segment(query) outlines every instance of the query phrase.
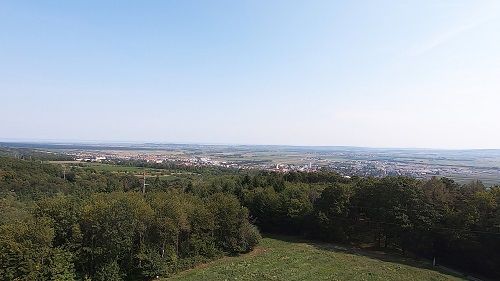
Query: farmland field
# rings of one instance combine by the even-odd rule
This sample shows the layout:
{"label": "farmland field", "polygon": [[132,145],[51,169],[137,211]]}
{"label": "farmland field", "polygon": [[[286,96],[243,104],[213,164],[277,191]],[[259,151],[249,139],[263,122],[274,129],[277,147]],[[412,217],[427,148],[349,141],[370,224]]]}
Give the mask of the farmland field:
{"label": "farmland field", "polygon": [[329,244],[322,244],[299,241],[288,241],[281,239],[265,238],[257,249],[250,253],[236,257],[228,257],[182,272],[171,278],[162,280],[176,280],[180,281],[203,280],[207,281],[212,280],[464,280],[460,278],[436,271],[427,262],[420,262],[400,257],[389,256],[379,253],[373,253],[357,251],[347,251],[347,249]]}
{"label": "farmland field", "polygon": [[75,161],[50,161],[50,163],[57,164],[65,165],[69,167],[74,167],[84,169],[92,169],[100,171],[105,171],[115,173],[131,173],[142,177],[142,173],[145,172],[147,177],[157,177],[155,176],[163,177],[167,177],[171,175],[171,171],[163,169],[158,169],[146,168],[134,166],[128,166],[111,164],[103,163],[91,163]]}

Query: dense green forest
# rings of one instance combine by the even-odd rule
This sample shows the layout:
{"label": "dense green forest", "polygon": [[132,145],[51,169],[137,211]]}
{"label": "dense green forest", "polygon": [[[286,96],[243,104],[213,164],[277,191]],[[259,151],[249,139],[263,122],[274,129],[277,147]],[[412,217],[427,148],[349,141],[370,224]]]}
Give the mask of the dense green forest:
{"label": "dense green forest", "polygon": [[90,169],[73,169],[65,175],[63,168],[57,165],[9,158],[0,158],[0,190],[1,194],[0,209],[0,280],[148,280],[159,275],[165,276],[204,261],[216,258],[226,254],[231,255],[249,251],[259,242],[260,236],[256,228],[249,223],[247,209],[242,207],[236,196],[229,193],[214,192],[209,195],[201,197],[193,193],[184,192],[176,180],[163,186],[155,186],[155,180],[147,194],[140,193],[141,181],[133,175],[118,175],[110,173],[100,173]]}
{"label": "dense green forest", "polygon": [[[234,255],[250,251],[259,243],[260,237],[257,227],[264,233],[287,234],[327,241],[358,244],[368,244],[409,255],[436,259],[438,263],[464,271],[500,279],[500,187],[486,187],[479,182],[460,185],[449,179],[416,180],[402,177],[346,179],[332,172],[278,174],[260,171],[242,171],[211,168],[184,168],[172,166],[153,166],[174,171],[174,176],[149,178],[146,193],[142,194],[142,180],[131,173],[116,173],[84,167],[64,168],[60,165],[44,163],[37,160],[0,157],[0,280],[149,280],[157,276],[167,276],[202,262],[226,255]],[[147,165],[143,163],[120,163],[124,165]]]}

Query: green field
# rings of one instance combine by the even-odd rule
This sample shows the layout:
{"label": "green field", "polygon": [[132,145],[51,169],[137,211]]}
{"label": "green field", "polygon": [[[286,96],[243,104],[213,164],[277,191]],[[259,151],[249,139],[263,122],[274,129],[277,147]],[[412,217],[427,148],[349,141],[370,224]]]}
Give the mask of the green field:
{"label": "green field", "polygon": [[390,256],[379,253],[350,250],[330,244],[323,244],[294,241],[287,241],[279,239],[265,238],[257,249],[250,253],[236,257],[227,257],[208,264],[201,265],[196,268],[182,272],[168,279],[164,279],[161,281],[172,280],[188,281],[193,280],[298,280],[410,280],[463,280],[463,279],[433,270],[429,264],[399,257]]}
{"label": "green field", "polygon": [[141,167],[129,166],[124,166],[111,164],[101,163],[90,162],[70,161],[49,161],[49,163],[65,165],[73,167],[88,168],[92,168],[96,170],[102,171],[117,172],[124,172],[141,173],[145,170],[147,172],[160,172],[163,170],[157,169],[145,168]]}
{"label": "green field", "polygon": [[130,173],[134,174],[141,177],[144,171],[147,177],[157,177],[155,176],[163,177],[167,177],[171,175],[171,171],[163,169],[159,169],[147,168],[132,166],[127,166],[111,164],[103,163],[93,163],[74,161],[49,161],[49,163],[65,165],[65,166],[72,167],[83,168],[81,169],[89,168],[94,169],[98,171],[105,171],[115,173]]}

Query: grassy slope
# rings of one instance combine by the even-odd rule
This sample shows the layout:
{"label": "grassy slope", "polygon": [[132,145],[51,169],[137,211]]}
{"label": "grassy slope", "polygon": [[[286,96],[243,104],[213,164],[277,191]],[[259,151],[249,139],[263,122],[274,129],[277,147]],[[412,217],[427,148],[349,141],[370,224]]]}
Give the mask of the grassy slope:
{"label": "grassy slope", "polygon": [[301,242],[288,242],[281,240],[265,238],[260,245],[254,252],[237,257],[228,257],[181,273],[167,280],[202,280],[206,281],[213,280],[385,280],[462,280],[458,278],[428,269],[429,265],[399,258],[377,255],[373,258],[362,255],[354,254],[339,250],[334,250],[330,244],[316,244]]}
{"label": "grassy slope", "polygon": [[86,168],[90,168],[94,169],[98,171],[105,171],[115,173],[132,173],[138,176],[142,177],[142,173],[145,171],[147,177],[157,177],[155,176],[164,177],[169,177],[171,172],[165,169],[159,169],[147,168],[132,166],[126,166],[118,165],[103,163],[94,163],[75,161],[49,161],[49,163],[58,164],[63,164],[72,167],[76,167],[82,169]]}

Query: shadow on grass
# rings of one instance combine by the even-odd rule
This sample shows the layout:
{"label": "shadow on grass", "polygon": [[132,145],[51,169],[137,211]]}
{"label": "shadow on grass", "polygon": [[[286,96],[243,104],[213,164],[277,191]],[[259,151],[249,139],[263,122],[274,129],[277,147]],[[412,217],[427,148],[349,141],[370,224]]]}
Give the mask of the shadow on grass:
{"label": "shadow on grass", "polygon": [[[265,237],[291,243],[302,243],[310,245],[319,250],[344,253],[371,258],[376,260],[398,264],[435,271],[444,274],[467,280],[467,275],[461,273],[450,269],[432,265],[431,261],[413,258],[414,257],[408,257],[392,252],[385,252],[380,250],[366,249],[350,245],[315,241],[293,236],[279,235],[265,235]],[[481,279],[485,281],[487,279]]]}

